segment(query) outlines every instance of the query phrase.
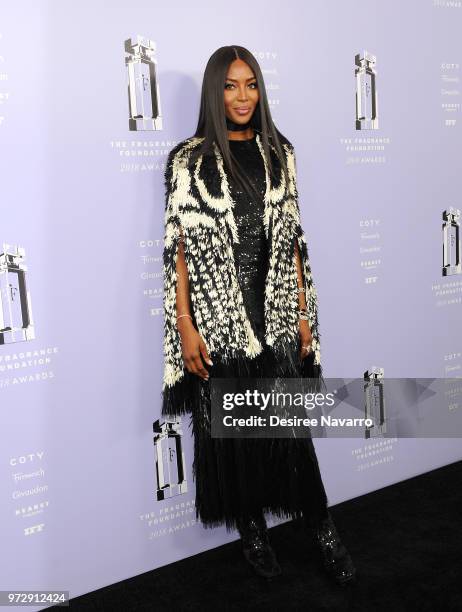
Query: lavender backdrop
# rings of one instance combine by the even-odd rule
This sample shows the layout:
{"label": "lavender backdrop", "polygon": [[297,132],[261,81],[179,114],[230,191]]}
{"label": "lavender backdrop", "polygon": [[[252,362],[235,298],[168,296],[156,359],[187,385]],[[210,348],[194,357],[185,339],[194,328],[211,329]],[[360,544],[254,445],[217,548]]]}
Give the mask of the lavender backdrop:
{"label": "lavender backdrop", "polygon": [[[1,589],[68,589],[74,597],[235,539],[223,529],[207,530],[195,522],[191,439],[187,419],[183,424],[188,492],[163,502],[156,499],[152,422],[159,417],[162,361],[162,305],[163,171],[168,150],[195,130],[203,69],[213,50],[225,44],[243,44],[254,53],[262,66],[275,122],[296,147],[301,208],[319,297],[323,363],[326,376],[359,377],[375,363],[390,377],[444,377],[457,375],[462,365],[461,276],[441,277],[441,211],[449,206],[461,207],[461,120],[460,115],[461,3],[440,0],[294,1],[257,0],[244,6],[208,0],[193,3],[115,2],[27,2],[3,8],[0,29],[0,121],[2,185],[0,243],[24,246],[36,339],[0,346],[0,375]],[[331,505],[461,459],[460,439],[314,440]],[[124,41],[138,34],[155,40],[163,130],[129,131]],[[376,55],[380,130],[355,131],[354,56],[365,49]],[[351,151],[357,138],[383,139],[375,151]],[[445,111],[445,103],[456,104],[454,112]],[[372,254],[360,249],[378,247]]]}

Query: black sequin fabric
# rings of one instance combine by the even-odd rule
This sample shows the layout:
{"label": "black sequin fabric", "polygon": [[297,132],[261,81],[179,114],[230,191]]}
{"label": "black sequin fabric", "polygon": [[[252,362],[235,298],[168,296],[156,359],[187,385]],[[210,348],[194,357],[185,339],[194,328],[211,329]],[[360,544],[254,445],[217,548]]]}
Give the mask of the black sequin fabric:
{"label": "black sequin fabric", "polygon": [[268,247],[264,229],[263,217],[264,213],[264,196],[266,188],[265,170],[263,160],[258,149],[258,145],[255,136],[249,140],[229,140],[231,152],[237,159],[241,167],[251,178],[259,194],[258,198],[251,199],[246,192],[235,184],[231,185],[231,193],[235,204],[233,212],[238,230],[239,242],[234,244],[233,248],[238,278],[247,312],[256,334],[264,344],[264,297],[265,283],[268,267]]}

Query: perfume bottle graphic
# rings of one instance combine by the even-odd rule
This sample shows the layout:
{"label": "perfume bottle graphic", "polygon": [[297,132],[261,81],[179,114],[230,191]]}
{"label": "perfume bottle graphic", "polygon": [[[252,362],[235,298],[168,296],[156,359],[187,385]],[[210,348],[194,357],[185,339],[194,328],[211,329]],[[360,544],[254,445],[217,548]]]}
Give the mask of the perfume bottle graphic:
{"label": "perfume bottle graphic", "polygon": [[443,221],[442,227],[443,233],[443,258],[442,275],[447,276],[457,274],[461,274],[462,269],[461,260],[460,218],[461,211],[450,206],[449,209],[443,211],[442,215]]}
{"label": "perfume bottle graphic", "polygon": [[366,439],[383,435],[386,431],[384,392],[383,384],[384,370],[383,368],[372,367],[371,369],[364,372],[365,417],[372,420],[373,424],[371,427],[366,427],[365,434]]}
{"label": "perfume bottle graphic", "polygon": [[24,263],[25,255],[24,248],[3,243],[3,248],[0,254],[0,345],[34,339],[35,333],[32,317],[30,295],[27,289],[26,275],[27,267]]}
{"label": "perfume bottle graphic", "polygon": [[356,130],[362,130],[379,129],[378,118],[377,93],[375,65],[376,63],[376,57],[365,51],[355,56],[356,100]]}
{"label": "perfume bottle graphic", "polygon": [[154,41],[138,35],[138,36],[125,40],[125,63],[127,68],[128,84],[129,119],[129,129],[133,131],[152,130],[162,130],[162,124],[159,93],[157,79],[157,62],[154,56],[156,52],[156,45]]}
{"label": "perfume bottle graphic", "polygon": [[185,459],[182,447],[182,432],[180,420],[156,420],[153,424],[155,454],[157,486],[157,500],[163,500],[187,492],[187,484],[185,472]]}

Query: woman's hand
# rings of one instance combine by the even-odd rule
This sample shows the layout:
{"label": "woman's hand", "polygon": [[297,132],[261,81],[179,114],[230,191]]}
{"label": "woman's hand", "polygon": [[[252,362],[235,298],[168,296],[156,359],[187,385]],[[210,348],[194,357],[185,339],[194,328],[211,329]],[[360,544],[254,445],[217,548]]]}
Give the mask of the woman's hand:
{"label": "woman's hand", "polygon": [[[299,322],[300,349],[300,359],[303,360],[309,353],[311,349],[310,348],[313,339],[308,321],[304,319],[300,319]],[[307,346],[309,348],[303,348]]]}
{"label": "woman's hand", "polygon": [[178,327],[181,338],[183,360],[187,370],[205,380],[209,380],[209,374],[204,365],[203,360],[210,365],[213,365],[207,350],[206,344],[193,324],[189,317],[183,317],[178,320]]}

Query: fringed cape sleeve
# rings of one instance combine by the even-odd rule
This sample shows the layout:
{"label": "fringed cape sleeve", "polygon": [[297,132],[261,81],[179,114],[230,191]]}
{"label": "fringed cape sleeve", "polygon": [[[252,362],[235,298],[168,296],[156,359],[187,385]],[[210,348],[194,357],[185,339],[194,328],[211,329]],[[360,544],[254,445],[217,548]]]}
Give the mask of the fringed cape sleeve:
{"label": "fringed cape sleeve", "polygon": [[199,403],[197,377],[185,369],[182,355],[181,340],[177,325],[176,297],[177,285],[177,278],[176,265],[181,227],[181,211],[178,204],[181,197],[181,192],[188,188],[184,181],[189,181],[187,168],[184,164],[182,149],[184,141],[171,150],[167,159],[164,177],[165,191],[164,240],[163,257],[163,300],[164,322],[163,350],[164,362],[163,377],[161,397],[161,413],[164,417],[175,418],[192,411],[194,401]]}
{"label": "fringed cape sleeve", "polygon": [[305,293],[310,328],[313,340],[311,345],[312,351],[302,360],[301,376],[308,378],[318,378],[319,382],[318,389],[326,388],[322,373],[319,321],[318,318],[318,301],[317,291],[313,279],[307,243],[305,233],[302,227],[299,204],[299,196],[297,186],[297,172],[295,151],[293,145],[289,142],[288,150],[289,191],[292,199],[295,224],[295,237],[297,241],[301,258],[304,281]]}

